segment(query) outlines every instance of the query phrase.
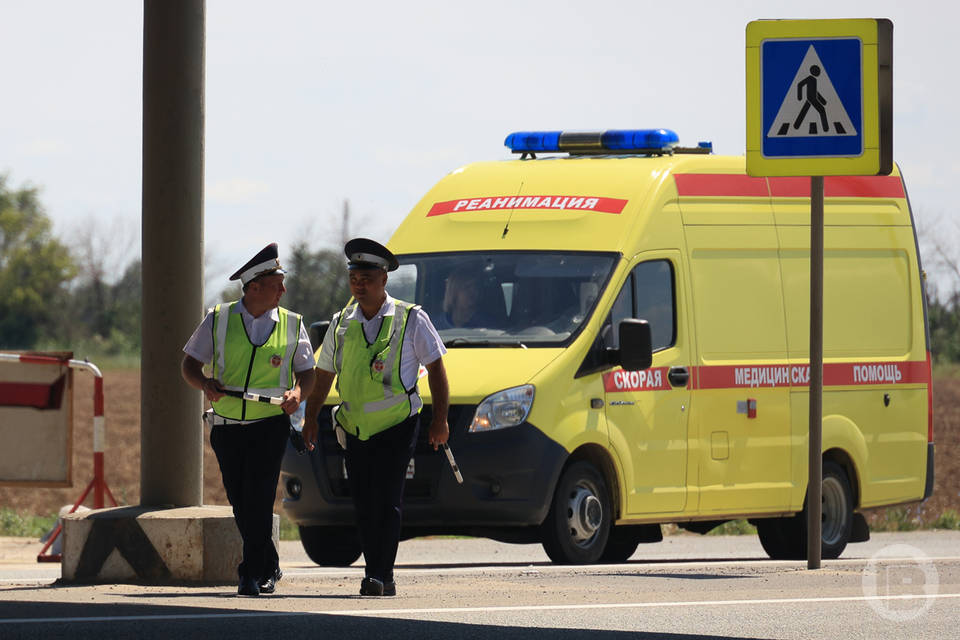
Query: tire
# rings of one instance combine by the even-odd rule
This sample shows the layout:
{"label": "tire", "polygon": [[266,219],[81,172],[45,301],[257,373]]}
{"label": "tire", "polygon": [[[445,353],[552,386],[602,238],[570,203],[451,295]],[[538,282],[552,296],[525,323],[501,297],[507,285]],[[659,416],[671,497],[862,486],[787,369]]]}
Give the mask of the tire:
{"label": "tire", "polygon": [[578,461],[570,465],[563,473],[558,484],[547,516],[542,526],[542,541],[544,549],[553,562],[560,564],[588,564],[598,562],[607,546],[612,520],[611,501],[603,475],[590,462]]}
{"label": "tire", "polygon": [[[826,559],[836,559],[841,555],[851,538],[853,523],[853,492],[846,474],[842,467],[831,461],[823,461],[821,544],[821,558]],[[758,533],[762,547],[772,559],[787,560],[801,560],[807,557],[807,509],[806,504],[801,512],[792,517],[759,520],[757,524]]]}
{"label": "tire", "polygon": [[640,537],[637,532],[623,527],[613,527],[609,534],[607,544],[598,560],[603,563],[622,563],[627,562],[637,549],[640,541]]}
{"label": "tire", "polygon": [[853,492],[846,474],[842,467],[832,462],[824,461],[823,466],[822,507],[822,520],[821,529],[822,547],[821,556],[826,559],[836,559],[841,555],[851,538],[853,523]]}
{"label": "tire", "polygon": [[764,550],[771,559],[778,560],[803,560],[806,556],[806,537],[805,510],[802,523],[797,520],[801,517],[797,515],[787,518],[776,518],[764,519],[757,521],[757,528],[759,539]]}
{"label": "tire", "polygon": [[357,530],[353,527],[299,526],[301,543],[310,559],[318,565],[323,566],[346,567],[354,563],[360,556],[362,552]]}

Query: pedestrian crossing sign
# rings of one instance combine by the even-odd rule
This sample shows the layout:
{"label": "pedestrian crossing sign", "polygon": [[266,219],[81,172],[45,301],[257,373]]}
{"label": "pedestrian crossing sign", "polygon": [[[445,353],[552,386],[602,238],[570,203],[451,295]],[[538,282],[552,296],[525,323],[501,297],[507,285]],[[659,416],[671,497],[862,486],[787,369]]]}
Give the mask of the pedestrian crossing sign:
{"label": "pedestrian crossing sign", "polygon": [[766,20],[748,23],[747,31],[747,173],[758,176],[869,175],[890,173],[892,166],[892,22],[884,19],[855,19],[849,20]]}

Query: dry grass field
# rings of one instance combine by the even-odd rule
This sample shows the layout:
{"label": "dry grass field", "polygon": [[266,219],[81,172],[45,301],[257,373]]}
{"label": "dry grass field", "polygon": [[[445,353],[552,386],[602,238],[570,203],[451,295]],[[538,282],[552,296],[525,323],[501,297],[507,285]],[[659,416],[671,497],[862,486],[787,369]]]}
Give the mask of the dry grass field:
{"label": "dry grass field", "polygon": [[[934,388],[936,459],[936,483],[933,497],[926,502],[888,510],[877,510],[866,515],[874,528],[897,526],[911,528],[921,524],[929,525],[936,521],[945,510],[960,512],[960,379],[944,378],[936,381]],[[108,486],[121,504],[137,504],[139,500],[140,456],[139,370],[112,370],[104,372],[105,413],[106,429],[105,473]],[[54,513],[62,506],[74,503],[92,477],[92,403],[93,377],[83,372],[75,374],[74,419],[73,487],[61,489],[47,489],[0,487],[0,507],[8,507],[23,513],[46,515]],[[204,504],[227,504],[215,458],[205,437],[204,456]],[[275,511],[280,512],[279,492]],[[86,504],[92,507],[92,498],[88,497]]]}

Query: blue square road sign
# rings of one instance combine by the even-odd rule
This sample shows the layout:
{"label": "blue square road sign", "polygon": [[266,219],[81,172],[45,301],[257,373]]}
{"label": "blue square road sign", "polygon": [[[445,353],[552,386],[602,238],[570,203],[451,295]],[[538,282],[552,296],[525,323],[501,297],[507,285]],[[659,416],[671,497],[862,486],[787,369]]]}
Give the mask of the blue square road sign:
{"label": "blue square road sign", "polygon": [[862,74],[862,45],[859,38],[830,38],[826,39],[805,39],[765,40],[761,46],[761,82],[763,135],[762,152],[764,157],[828,157],[859,156],[863,153]]}
{"label": "blue square road sign", "polygon": [[751,176],[887,175],[892,169],[892,21],[881,19],[756,20],[749,23],[746,30],[746,168]]}

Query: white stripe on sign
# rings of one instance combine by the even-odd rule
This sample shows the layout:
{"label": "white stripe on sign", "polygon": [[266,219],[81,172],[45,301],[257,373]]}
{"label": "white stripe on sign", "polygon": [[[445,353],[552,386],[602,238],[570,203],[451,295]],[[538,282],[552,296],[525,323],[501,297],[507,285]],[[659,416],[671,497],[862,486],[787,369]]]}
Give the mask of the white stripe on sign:
{"label": "white stripe on sign", "polygon": [[8,624],[105,622],[218,619],[315,615],[360,616],[468,613],[523,612],[562,610],[588,610],[642,608],[796,604],[817,604],[839,602],[950,599],[960,598],[960,593],[943,594],[912,594],[881,596],[863,596],[808,598],[793,598],[742,600],[721,600],[594,604],[574,605],[570,604],[434,608],[412,609],[343,610],[296,612],[246,612],[215,614],[174,614],[131,616],[64,617],[0,619],[0,625]]}

